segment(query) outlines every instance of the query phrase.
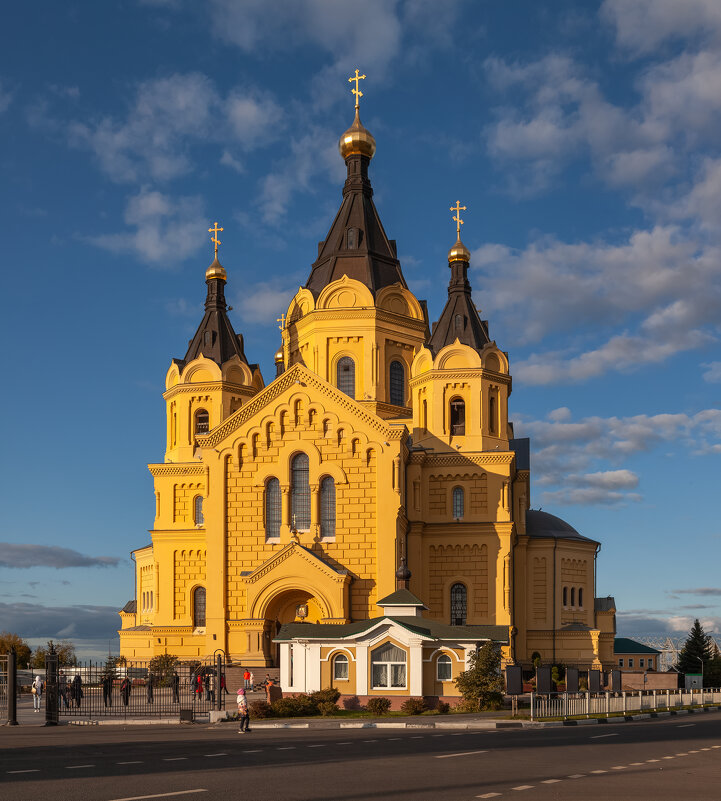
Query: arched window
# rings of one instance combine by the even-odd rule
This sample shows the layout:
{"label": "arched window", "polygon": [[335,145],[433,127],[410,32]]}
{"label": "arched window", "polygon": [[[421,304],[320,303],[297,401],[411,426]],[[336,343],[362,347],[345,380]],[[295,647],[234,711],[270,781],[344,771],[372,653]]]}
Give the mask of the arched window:
{"label": "arched window", "polygon": [[452,669],[451,658],[446,654],[442,654],[438,657],[437,664],[437,681],[450,681],[452,677]]}
{"label": "arched window", "polygon": [[406,652],[389,642],[372,652],[371,659],[372,687],[375,689],[406,688]]}
{"label": "arched window", "polygon": [[454,487],[452,493],[452,503],[453,517],[456,521],[462,519],[464,515],[464,491],[462,487]]}
{"label": "arched window", "polygon": [[327,476],[322,479],[320,486],[320,532],[321,538],[330,538],[335,537],[336,529],[336,495],[334,478]]}
{"label": "arched window", "polygon": [[309,530],[311,523],[311,498],[309,482],[309,460],[307,454],[299,453],[294,456],[291,463],[291,522],[293,527],[298,530]]}
{"label": "arched window", "polygon": [[459,398],[453,398],[450,402],[450,431],[452,435],[465,435],[465,404],[463,400]]}
{"label": "arched window", "polygon": [[150,592],[150,598],[149,609],[152,611],[154,607],[154,594],[152,590]]}
{"label": "arched window", "polygon": [[352,358],[346,356],[341,358],[337,364],[337,385],[338,389],[351,397],[355,398],[355,364]]}
{"label": "arched window", "polygon": [[465,585],[461,583],[455,583],[451,588],[450,594],[451,596],[451,625],[465,625],[467,614],[467,591]]}
{"label": "arched window", "polygon": [[395,360],[391,362],[389,371],[390,403],[394,405],[401,406],[405,406],[405,372],[404,365],[399,361]]}
{"label": "arched window", "polygon": [[206,623],[206,591],[204,587],[198,587],[194,590],[193,597],[193,626],[196,628],[201,627],[205,627]]}
{"label": "arched window", "polygon": [[265,533],[266,539],[270,539],[279,538],[282,519],[282,513],[281,492],[278,478],[271,478],[266,482],[265,495]]}
{"label": "arched window", "polygon": [[583,588],[578,588],[578,606],[579,608],[583,608]]}
{"label": "arched window", "polygon": [[194,415],[194,431],[196,435],[204,434],[209,431],[209,413],[204,409],[197,409]]}
{"label": "arched window", "polygon": [[564,586],[563,588],[562,595],[563,597],[562,604],[564,607],[568,606],[568,587]]}
{"label": "arched window", "polygon": [[204,521],[203,506],[203,497],[199,495],[194,497],[194,502],[193,519],[195,525],[199,526],[203,525]]}
{"label": "arched window", "polygon": [[571,586],[570,595],[570,603],[571,607],[575,607],[575,588]]}
{"label": "arched window", "polygon": [[341,653],[336,656],[333,661],[333,676],[334,680],[348,680],[349,676],[349,666],[348,657],[344,654]]}

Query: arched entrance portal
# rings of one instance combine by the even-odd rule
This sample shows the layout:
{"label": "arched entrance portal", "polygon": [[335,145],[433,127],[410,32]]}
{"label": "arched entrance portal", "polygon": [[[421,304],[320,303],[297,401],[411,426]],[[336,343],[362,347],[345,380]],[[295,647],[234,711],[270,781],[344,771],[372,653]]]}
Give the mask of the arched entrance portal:
{"label": "arched entrance portal", "polygon": [[279,645],[272,642],[283,624],[296,622],[317,623],[321,622],[325,616],[320,603],[310,592],[298,589],[291,589],[280,592],[270,600],[266,608],[265,617],[266,622],[265,631],[265,646],[266,656],[275,667],[279,666]]}

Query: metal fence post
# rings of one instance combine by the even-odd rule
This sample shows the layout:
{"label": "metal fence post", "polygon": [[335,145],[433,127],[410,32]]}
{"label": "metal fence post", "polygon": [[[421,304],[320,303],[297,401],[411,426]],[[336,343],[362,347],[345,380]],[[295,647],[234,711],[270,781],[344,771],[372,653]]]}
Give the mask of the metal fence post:
{"label": "metal fence post", "polygon": [[7,719],[8,725],[14,726],[18,726],[17,715],[17,676],[16,672],[17,664],[17,654],[13,647],[8,654],[7,673]]}
{"label": "metal fence post", "polygon": [[610,692],[606,690],[605,696],[606,694],[606,717],[608,717],[610,713]]}
{"label": "metal fence post", "polygon": [[221,680],[222,674],[222,667],[223,667],[221,654],[217,653],[216,656],[216,680],[215,684],[216,688],[216,710],[220,711],[222,708],[222,704],[224,700],[223,688],[220,685],[225,683]]}
{"label": "metal fence post", "polygon": [[535,696],[534,692],[531,692],[530,703],[530,718],[532,722],[534,719],[534,696]]}
{"label": "metal fence post", "polygon": [[590,717],[590,706],[591,694],[589,689],[586,693],[585,697],[586,703],[586,714],[587,718]]}
{"label": "metal fence post", "polygon": [[45,663],[46,672],[45,693],[46,705],[45,726],[53,726],[58,724],[58,716],[59,712],[58,705],[59,698],[58,689],[58,656],[52,645],[50,651],[46,654]]}

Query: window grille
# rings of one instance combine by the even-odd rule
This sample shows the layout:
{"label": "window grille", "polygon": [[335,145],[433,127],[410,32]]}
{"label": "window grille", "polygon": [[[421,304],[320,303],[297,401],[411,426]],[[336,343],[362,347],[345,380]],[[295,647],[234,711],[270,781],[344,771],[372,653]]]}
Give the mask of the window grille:
{"label": "window grille", "polygon": [[371,653],[372,683],[373,688],[406,688],[406,652],[391,643],[387,643]]}
{"label": "window grille", "polygon": [[450,681],[452,677],[452,668],[451,659],[447,654],[443,654],[438,657],[437,664],[437,681]]}
{"label": "window grille", "polygon": [[311,496],[309,482],[309,460],[307,454],[301,453],[293,457],[291,465],[291,505],[292,525],[298,530],[309,530],[311,523]]}
{"label": "window grille", "polygon": [[347,680],[349,677],[349,666],[348,657],[344,654],[340,654],[335,657],[333,664],[333,676],[335,680]]}
{"label": "window grille", "polygon": [[405,405],[405,372],[404,365],[399,361],[393,361],[390,365],[389,375],[390,381],[390,403],[394,405],[401,406]]}
{"label": "window grille", "polygon": [[203,525],[204,521],[203,506],[203,497],[199,495],[194,498],[194,523],[199,526]]}
{"label": "window grille", "polygon": [[338,389],[351,397],[355,398],[355,362],[349,357],[342,357],[337,364],[337,385]]}
{"label": "window grille", "polygon": [[195,434],[206,434],[209,430],[209,413],[203,409],[198,409],[195,413]]}
{"label": "window grille", "polygon": [[451,588],[451,625],[466,625],[467,609],[467,591],[465,585],[461,583],[456,583]]}
{"label": "window grille", "polygon": [[195,628],[201,627],[205,627],[206,623],[206,591],[204,587],[197,587],[194,592],[193,597],[193,624]]}
{"label": "window grille", "polygon": [[459,520],[463,518],[464,514],[464,490],[460,487],[454,487],[452,494],[452,499],[453,519]]}
{"label": "window grille", "polygon": [[451,434],[456,436],[465,435],[465,404],[463,400],[456,398],[450,401],[450,422]]}
{"label": "window grille", "polygon": [[271,478],[266,485],[265,522],[265,531],[266,539],[278,538],[280,535],[280,529],[282,518],[281,492],[278,478]]}
{"label": "window grille", "polygon": [[336,496],[334,478],[327,476],[321,481],[320,492],[320,512],[321,538],[330,538],[335,537],[336,531]]}

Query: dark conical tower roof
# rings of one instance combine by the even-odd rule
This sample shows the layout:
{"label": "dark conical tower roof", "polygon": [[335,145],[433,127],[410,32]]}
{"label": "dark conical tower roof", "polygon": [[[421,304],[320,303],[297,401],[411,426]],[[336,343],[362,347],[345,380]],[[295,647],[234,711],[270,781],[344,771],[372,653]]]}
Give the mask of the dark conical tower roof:
{"label": "dark conical tower roof", "polygon": [[205,303],[205,314],[194,336],[191,341],[182,363],[187,363],[202,355],[220,365],[236,355],[244,362],[248,363],[244,353],[242,334],[237,336],[227,315],[227,306],[224,293],[224,286],[226,282],[226,274],[216,255],[215,259],[206,272],[207,295]]}
{"label": "dark conical tower roof", "polygon": [[368,175],[369,164],[375,150],[375,142],[370,133],[361,125],[357,111],[354,123],[340,139],[340,150],[347,167],[347,177],[343,189],[343,201],[325,240],[319,244],[318,255],[306,285],[316,298],[328,284],[345,276],[362,282],[375,295],[381,288],[398,283],[407,287],[396,252],[395,241],[388,239],[373,201],[373,192]]}
{"label": "dark conical tower roof", "polygon": [[429,347],[434,356],[445,346],[451,344],[456,340],[479,351],[490,341],[486,323],[481,320],[472,299],[470,283],[467,276],[470,254],[460,241],[460,237],[449,253],[449,266],[451,270],[451,277],[448,288],[448,299],[438,321],[434,326],[429,342]]}

